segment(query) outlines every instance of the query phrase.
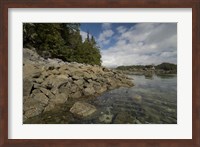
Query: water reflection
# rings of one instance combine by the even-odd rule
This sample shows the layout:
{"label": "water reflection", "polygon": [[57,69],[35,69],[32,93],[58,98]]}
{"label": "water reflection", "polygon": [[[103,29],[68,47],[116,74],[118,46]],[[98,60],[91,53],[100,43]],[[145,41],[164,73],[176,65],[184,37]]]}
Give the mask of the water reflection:
{"label": "water reflection", "polygon": [[[140,76],[132,75],[128,75],[134,79],[135,86],[131,88],[121,88],[108,92],[97,98],[98,103],[102,104],[102,107],[105,107],[105,104],[107,107],[111,106],[111,112],[115,118],[112,123],[140,123],[144,124],[148,123],[153,124],[172,124],[177,123],[177,79],[176,75],[164,76],[152,75],[152,77]],[[127,117],[121,117],[125,115]]]}

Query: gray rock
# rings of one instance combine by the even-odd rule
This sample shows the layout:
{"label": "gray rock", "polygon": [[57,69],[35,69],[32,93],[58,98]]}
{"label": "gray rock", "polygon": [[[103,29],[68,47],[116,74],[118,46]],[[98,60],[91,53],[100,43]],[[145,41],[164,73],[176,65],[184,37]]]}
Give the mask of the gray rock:
{"label": "gray rock", "polygon": [[76,92],[78,90],[78,86],[73,84],[70,89],[72,93]]}
{"label": "gray rock", "polygon": [[39,88],[43,87],[43,85],[36,83],[34,83],[33,86],[34,89],[39,89]]}
{"label": "gray rock", "polygon": [[59,93],[59,89],[57,87],[53,87],[51,90],[51,93],[55,95]]}
{"label": "gray rock", "polygon": [[99,117],[99,121],[103,123],[107,123],[107,124],[112,122],[113,116],[112,114],[104,114]]}
{"label": "gray rock", "polygon": [[62,85],[68,82],[68,78],[67,80],[65,80],[62,78],[58,78],[57,76],[53,75],[50,76],[41,84],[48,89],[47,87],[48,85],[52,85],[52,89],[54,86],[54,88],[58,88]]}
{"label": "gray rock", "polygon": [[62,104],[66,102],[68,98],[68,96],[63,93],[58,93],[60,94],[56,94],[55,97],[51,99],[51,103],[52,102],[56,104]]}
{"label": "gray rock", "polygon": [[133,82],[131,80],[127,79],[122,79],[124,80],[121,80],[123,84],[127,85],[127,87],[131,87],[134,86]]}
{"label": "gray rock", "polygon": [[47,96],[45,94],[41,93],[36,93],[33,98],[38,101],[46,105],[47,105],[49,100]]}
{"label": "gray rock", "polygon": [[28,118],[38,115],[44,110],[44,105],[39,101],[35,99],[30,98],[26,100],[23,105],[23,109],[25,117]]}
{"label": "gray rock", "polygon": [[33,47],[32,49],[24,48],[23,51],[23,57],[24,59],[28,59],[34,61],[36,61],[41,58],[37,53],[35,49]]}
{"label": "gray rock", "polygon": [[106,91],[107,90],[107,86],[106,85],[100,86],[102,85],[94,85],[95,92],[99,94],[100,94]]}
{"label": "gray rock", "polygon": [[42,92],[38,89],[34,89],[31,94],[32,98],[35,94],[37,94]]}
{"label": "gray rock", "polygon": [[30,98],[27,96],[23,96],[23,102],[24,102],[28,99]]}
{"label": "gray rock", "polygon": [[41,76],[42,78],[46,78],[51,74],[49,72],[45,71],[43,71]]}
{"label": "gray rock", "polygon": [[98,77],[94,74],[91,74],[91,78],[92,80],[96,80],[97,78]]}
{"label": "gray rock", "polygon": [[24,115],[28,118],[39,115],[39,113],[40,115],[43,109],[40,109],[40,107],[36,107],[32,109],[31,109],[27,111],[26,111]]}
{"label": "gray rock", "polygon": [[76,102],[72,107],[70,110],[70,112],[74,114],[75,115],[82,117],[84,117],[88,116],[92,114],[96,111],[96,107],[90,104],[83,102]]}
{"label": "gray rock", "polygon": [[45,94],[48,98],[53,98],[55,96],[51,93],[52,92],[46,89],[41,87],[40,90],[41,92]]}
{"label": "gray rock", "polygon": [[61,74],[60,73],[58,70],[54,69],[53,71],[52,69],[52,74],[57,75]]}
{"label": "gray rock", "polygon": [[27,98],[25,102],[24,100],[23,107],[23,111],[28,111],[26,110],[32,109],[36,107],[44,107],[44,105],[40,102],[37,100],[32,98],[28,98],[28,100]]}
{"label": "gray rock", "polygon": [[71,94],[71,98],[76,98],[74,99],[79,98],[83,95],[82,94],[81,91],[76,91],[75,93]]}
{"label": "gray rock", "polygon": [[84,81],[83,79],[79,79],[79,80],[73,82],[79,86],[83,85]]}
{"label": "gray rock", "polygon": [[33,82],[28,79],[23,79],[23,96],[29,96],[33,86]]}
{"label": "gray rock", "polygon": [[23,115],[23,122],[24,122],[28,119],[27,116]]}
{"label": "gray rock", "polygon": [[[75,92],[77,88],[77,87],[74,83],[73,85],[71,81],[67,81],[69,82],[63,83],[60,87],[59,85],[58,91],[59,89],[59,93],[66,93],[64,94],[68,95],[73,92],[71,91],[74,91]],[[75,88],[72,88],[73,87]]]}
{"label": "gray rock", "polygon": [[61,72],[66,70],[70,67],[66,64],[65,64],[61,66],[60,67],[59,72]]}
{"label": "gray rock", "polygon": [[41,72],[37,71],[39,72],[36,72],[32,74],[32,78],[39,78],[41,74]]}
{"label": "gray rock", "polygon": [[131,115],[127,113],[129,112],[119,112],[115,118],[114,123],[119,124],[127,124],[132,123],[130,124],[135,123],[135,118]]}
{"label": "gray rock", "polygon": [[66,79],[64,80],[68,79],[68,75],[61,75],[63,74],[59,75],[58,74],[57,78]]}
{"label": "gray rock", "polygon": [[77,80],[81,78],[81,77],[74,75],[72,77],[73,80]]}
{"label": "gray rock", "polygon": [[53,110],[55,108],[55,104],[54,103],[50,103],[45,107],[44,112],[47,112]]}
{"label": "gray rock", "polygon": [[44,81],[43,78],[38,78],[34,80],[36,83],[40,84]]}
{"label": "gray rock", "polygon": [[142,96],[138,95],[134,95],[132,98],[135,102],[140,103],[142,102]]}
{"label": "gray rock", "polygon": [[109,69],[104,67],[103,70],[105,72],[109,72],[110,70]]}
{"label": "gray rock", "polygon": [[23,65],[23,78],[29,78],[29,79],[34,77],[38,77],[38,74],[41,73],[41,69],[39,68],[35,68],[39,66],[40,65],[32,64],[28,63],[27,65],[26,63],[24,67]]}
{"label": "gray rock", "polygon": [[84,89],[83,92],[85,96],[87,96],[95,94],[95,91],[93,87],[88,87]]}
{"label": "gray rock", "polygon": [[86,79],[90,79],[91,77],[91,75],[89,73],[85,72],[84,73],[83,77]]}

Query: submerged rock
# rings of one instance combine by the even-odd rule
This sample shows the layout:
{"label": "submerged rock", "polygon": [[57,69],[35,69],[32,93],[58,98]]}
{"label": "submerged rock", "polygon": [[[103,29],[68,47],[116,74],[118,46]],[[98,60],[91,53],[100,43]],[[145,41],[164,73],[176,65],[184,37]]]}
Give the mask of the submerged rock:
{"label": "submerged rock", "polygon": [[121,112],[117,114],[115,118],[114,123],[119,124],[123,124],[134,123],[135,119],[132,115],[128,114],[128,112]]}
{"label": "submerged rock", "polygon": [[138,95],[134,95],[132,98],[135,102],[140,103],[142,102],[142,96]]}
{"label": "submerged rock", "polygon": [[96,111],[96,107],[88,103],[82,102],[77,102],[71,107],[70,112],[73,113],[75,115],[79,116],[84,117],[88,116],[92,114]]}
{"label": "submerged rock", "polygon": [[113,114],[104,114],[99,117],[99,121],[103,123],[107,123],[107,124],[112,122],[113,116]]}

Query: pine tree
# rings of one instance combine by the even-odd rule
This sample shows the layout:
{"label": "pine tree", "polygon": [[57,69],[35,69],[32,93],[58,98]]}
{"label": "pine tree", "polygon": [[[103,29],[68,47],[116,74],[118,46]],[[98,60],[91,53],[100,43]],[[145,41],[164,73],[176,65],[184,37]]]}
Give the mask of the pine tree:
{"label": "pine tree", "polygon": [[24,47],[34,47],[41,56],[46,57],[55,58],[59,58],[65,61],[71,62],[75,62],[91,64],[94,65],[94,64],[101,65],[101,56],[98,45],[97,44],[93,35],[90,39],[90,35],[88,31],[86,41],[82,42],[82,38],[80,34],[80,24],[76,23],[25,23],[23,26],[23,43]]}

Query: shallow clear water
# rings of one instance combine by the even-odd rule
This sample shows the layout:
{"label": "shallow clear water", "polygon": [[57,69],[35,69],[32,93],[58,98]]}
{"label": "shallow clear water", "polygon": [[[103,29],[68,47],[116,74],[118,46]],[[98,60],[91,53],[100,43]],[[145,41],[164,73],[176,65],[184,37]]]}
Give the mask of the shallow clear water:
{"label": "shallow clear water", "polygon": [[106,92],[99,96],[95,98],[90,98],[83,100],[97,107],[97,111],[93,114],[85,118],[78,118],[72,115],[69,111],[74,102],[72,101],[69,103],[62,105],[54,110],[35,117],[28,120],[26,123],[59,123],[84,124],[91,123],[98,124],[109,123],[124,124],[128,123],[135,124],[177,124],[177,75],[172,75],[156,76],[146,77],[142,75],[129,75],[129,77],[133,78],[134,86],[130,88],[126,88],[122,87],[117,89]]}

